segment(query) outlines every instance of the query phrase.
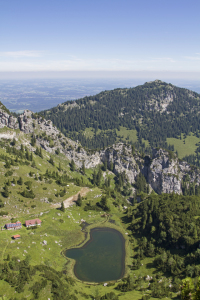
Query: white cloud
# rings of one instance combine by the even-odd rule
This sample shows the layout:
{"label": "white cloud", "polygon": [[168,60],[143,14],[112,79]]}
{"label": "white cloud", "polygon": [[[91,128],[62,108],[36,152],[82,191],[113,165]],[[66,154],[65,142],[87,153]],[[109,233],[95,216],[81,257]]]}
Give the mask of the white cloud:
{"label": "white cloud", "polygon": [[41,57],[42,55],[42,51],[33,51],[35,50],[30,51],[24,50],[26,51],[14,51],[0,52],[0,57],[20,58],[25,57]]}
{"label": "white cloud", "polygon": [[[16,72],[59,71],[133,71],[151,70],[160,71],[199,71],[199,65],[196,61],[200,61],[200,56],[183,57],[175,60],[170,57],[151,57],[139,58],[135,57],[128,59],[122,59],[114,58],[110,59],[104,58],[81,58],[68,54],[59,55],[55,53],[54,54],[43,51],[17,51],[13,52],[0,52],[0,70],[3,72]],[[63,57],[63,59],[57,59],[58,56]]]}
{"label": "white cloud", "polygon": [[172,62],[175,63],[171,59],[161,58],[157,58],[144,60],[138,59],[132,60],[114,59],[116,58],[110,59],[82,59],[74,57],[74,58],[59,60],[45,60],[39,61],[25,60],[21,59],[9,61],[0,60],[0,69],[3,71],[63,71],[72,70],[76,71],[81,70],[108,70],[112,71],[125,70],[129,71],[133,70],[150,69],[155,69],[164,68],[165,65],[170,66]]}
{"label": "white cloud", "polygon": [[[194,56],[185,56],[184,58],[189,60],[198,61],[200,60],[200,57]],[[198,54],[198,53],[197,52],[197,54]],[[199,54],[200,54],[200,53],[199,52]]]}

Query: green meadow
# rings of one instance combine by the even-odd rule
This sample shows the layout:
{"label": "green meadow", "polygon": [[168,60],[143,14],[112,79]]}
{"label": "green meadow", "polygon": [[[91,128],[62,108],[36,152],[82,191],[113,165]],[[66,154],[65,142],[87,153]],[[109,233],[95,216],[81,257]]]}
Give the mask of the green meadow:
{"label": "green meadow", "polygon": [[[111,196],[108,196],[108,202],[110,209],[109,215],[103,211],[91,210],[84,210],[85,205],[89,203],[93,206],[100,201],[103,193],[103,177],[101,184],[102,188],[98,187],[92,185],[91,181],[94,170],[89,169],[84,176],[79,170],[71,172],[70,167],[70,163],[63,154],[52,154],[51,156],[54,162],[54,167],[49,161],[50,155],[42,149],[43,158],[33,154],[34,166],[32,166],[32,162],[24,158],[20,159],[17,163],[11,164],[9,168],[5,168],[5,157],[15,162],[16,156],[6,151],[6,146],[10,145],[11,140],[1,140],[2,144],[0,150],[0,188],[1,194],[0,198],[4,204],[4,207],[0,208],[0,212],[9,212],[4,216],[0,216],[0,257],[0,264],[6,263],[8,256],[15,257],[21,262],[28,258],[31,266],[45,266],[61,272],[72,278],[74,285],[70,285],[70,292],[75,295],[79,299],[94,299],[104,295],[106,293],[113,292],[123,300],[134,299],[138,300],[142,298],[143,290],[148,288],[148,283],[143,279],[140,282],[141,286],[136,291],[122,292],[116,289],[117,285],[123,281],[111,282],[105,287],[103,283],[93,284],[78,281],[73,272],[73,264],[64,254],[64,250],[83,245],[90,237],[89,233],[91,228],[102,226],[115,228],[122,233],[126,241],[125,276],[132,275],[137,277],[145,278],[145,276],[155,274],[155,269],[153,265],[153,258],[146,258],[141,261],[142,265],[138,270],[131,270],[131,266],[135,251],[138,248],[137,239],[133,238],[129,229],[130,223],[126,222],[126,210],[122,207],[125,205],[130,206],[123,196],[119,203],[114,205]],[[24,299],[33,300],[33,295],[30,288],[42,278],[37,271],[32,281],[27,283],[24,287],[23,292],[17,293],[14,286],[10,285],[5,280],[0,280],[0,297],[5,297],[2,299]],[[84,186],[88,188],[87,193],[82,200],[82,206],[80,207],[75,204],[65,209],[65,213],[60,210],[60,203],[69,197],[78,193]],[[58,184],[56,179],[46,178],[45,175],[47,168],[52,173],[56,173],[60,176],[64,174],[68,175],[69,180],[68,184],[63,186]],[[43,300],[48,298],[52,299],[51,288],[51,282],[48,281],[46,287],[41,290],[38,299]],[[31,219],[40,218],[43,224],[34,229],[28,230],[24,225],[25,221]],[[20,144],[26,144],[30,143],[30,136],[22,134],[16,131],[18,139],[16,146],[20,150]],[[20,230],[5,230],[4,225],[10,222],[14,222],[17,220],[21,221],[23,225]],[[33,199],[22,196],[21,192],[27,190],[26,181],[31,182],[31,188],[35,196]],[[121,128],[120,131],[128,138],[136,139],[136,132]],[[110,177],[111,181],[110,189],[115,190],[114,175],[107,170],[106,177]],[[9,192],[8,197],[4,197],[4,190],[6,184]],[[21,238],[17,240],[12,239],[13,234],[20,234]],[[85,221],[89,226],[82,230],[82,223]],[[65,187],[65,192],[62,197],[58,195]],[[81,186],[76,185],[77,178],[82,182]],[[5,129],[0,132],[12,132],[14,131]],[[17,183],[20,177],[22,178],[22,184]],[[62,170],[58,170],[60,162]],[[7,175],[9,170],[13,175]]]}
{"label": "green meadow", "polygon": [[187,155],[194,154],[195,154],[195,149],[196,151],[197,146],[196,144],[200,142],[200,138],[198,138],[191,133],[192,134],[188,135],[184,140],[183,134],[181,135],[181,139],[171,138],[167,138],[167,143],[172,145],[173,143],[175,151],[179,152],[178,153],[178,157],[181,158],[182,158]]}

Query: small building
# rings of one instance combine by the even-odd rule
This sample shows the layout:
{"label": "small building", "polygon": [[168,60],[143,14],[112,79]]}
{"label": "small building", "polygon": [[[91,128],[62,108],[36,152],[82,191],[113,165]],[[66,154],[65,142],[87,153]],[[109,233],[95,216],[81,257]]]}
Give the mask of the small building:
{"label": "small building", "polygon": [[15,240],[21,238],[21,237],[18,233],[16,236],[15,234],[12,238]]}
{"label": "small building", "polygon": [[5,228],[9,230],[12,229],[21,229],[22,225],[21,222],[17,221],[16,223],[11,223],[5,224]]}
{"label": "small building", "polygon": [[29,220],[25,221],[25,226],[28,227],[34,226],[41,225],[41,220],[39,219],[32,219],[34,220]]}

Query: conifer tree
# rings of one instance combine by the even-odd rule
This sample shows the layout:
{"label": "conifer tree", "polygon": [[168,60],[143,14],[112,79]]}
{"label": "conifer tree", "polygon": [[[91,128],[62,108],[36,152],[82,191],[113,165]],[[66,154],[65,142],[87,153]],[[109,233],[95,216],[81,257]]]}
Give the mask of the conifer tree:
{"label": "conifer tree", "polygon": [[107,169],[107,160],[105,160],[103,164],[103,171],[106,171]]}
{"label": "conifer tree", "polygon": [[61,164],[59,161],[59,165],[58,170],[61,171],[62,171]]}
{"label": "conifer tree", "polygon": [[43,160],[42,148],[40,146],[39,155]]}
{"label": "conifer tree", "polygon": [[36,139],[34,134],[31,139],[31,145],[34,147],[36,144]]}
{"label": "conifer tree", "polygon": [[70,169],[71,171],[75,171],[75,163],[73,159],[72,158],[70,165]]}
{"label": "conifer tree", "polygon": [[4,166],[6,167],[4,168],[10,168],[11,165],[9,161],[7,159]]}
{"label": "conifer tree", "polygon": [[50,163],[54,166],[55,164],[52,157],[50,157],[49,162]]}
{"label": "conifer tree", "polygon": [[76,204],[79,206],[82,206],[82,198],[79,192],[78,197]]}
{"label": "conifer tree", "polygon": [[5,184],[4,189],[3,193],[2,193],[5,198],[8,198],[9,197],[9,193],[7,185],[6,186]]}
{"label": "conifer tree", "polygon": [[40,148],[36,147],[35,154],[38,155],[39,155],[39,149]]}
{"label": "conifer tree", "polygon": [[18,185],[23,185],[23,180],[21,176],[17,182]]}
{"label": "conifer tree", "polygon": [[81,171],[84,176],[85,174],[85,165],[83,160]]}
{"label": "conifer tree", "polygon": [[63,201],[62,201],[60,210],[63,212],[65,212],[65,209]]}

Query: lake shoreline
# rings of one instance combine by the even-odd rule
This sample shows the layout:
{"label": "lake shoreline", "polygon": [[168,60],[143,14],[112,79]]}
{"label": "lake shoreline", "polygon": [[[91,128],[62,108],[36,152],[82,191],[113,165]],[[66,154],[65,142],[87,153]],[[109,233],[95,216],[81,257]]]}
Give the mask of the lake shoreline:
{"label": "lake shoreline", "polygon": [[128,259],[130,255],[129,239],[128,238],[123,229],[115,224],[111,223],[110,223],[107,218],[106,221],[102,223],[95,223],[87,225],[83,232],[85,237],[83,241],[77,245],[74,246],[69,248],[62,251],[62,255],[67,259],[67,265],[66,263],[67,269],[68,271],[73,278],[83,283],[96,285],[100,283],[100,282],[88,281],[83,280],[79,279],[76,273],[75,266],[77,261],[73,259],[66,256],[66,252],[69,250],[76,249],[84,249],[92,240],[92,232],[106,229],[110,231],[115,231],[119,236],[123,245],[122,264],[122,270],[120,275],[118,279],[103,281],[101,281],[101,282],[114,283],[121,280],[121,279],[127,275],[128,271]]}

